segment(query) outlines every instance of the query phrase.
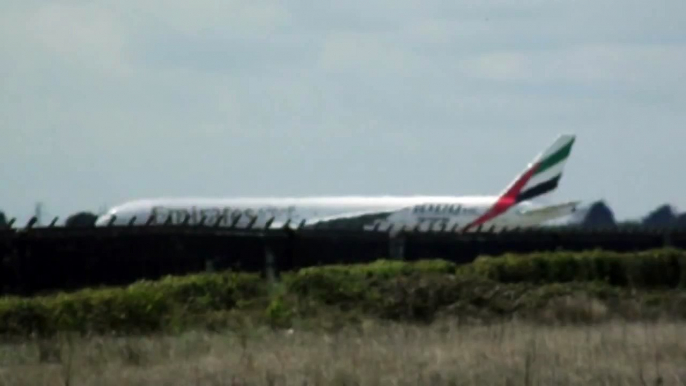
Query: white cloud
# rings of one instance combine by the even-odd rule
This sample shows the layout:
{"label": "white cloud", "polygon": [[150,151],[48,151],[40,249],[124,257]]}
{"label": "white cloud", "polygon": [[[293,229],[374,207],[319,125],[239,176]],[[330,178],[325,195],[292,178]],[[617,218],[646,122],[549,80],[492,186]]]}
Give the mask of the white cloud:
{"label": "white cloud", "polygon": [[11,45],[13,55],[5,60],[19,67],[28,67],[38,70],[42,70],[55,66],[61,66],[76,71],[98,72],[108,76],[118,76],[129,75],[132,70],[127,60],[127,43],[130,38],[114,12],[104,7],[92,4],[83,5],[50,3],[43,6],[5,13],[2,17],[3,44]]}
{"label": "white cloud", "polygon": [[[202,0],[195,2],[175,0],[161,2],[149,0],[142,0],[130,5],[125,13],[142,33],[147,32],[147,23],[152,23],[153,30],[156,26],[163,26],[180,34],[197,35],[208,33],[226,32],[236,37],[261,35],[265,36],[273,33],[292,22],[290,13],[283,2],[271,0],[240,1],[234,0]],[[117,8],[122,9],[123,5],[117,3]]]}
{"label": "white cloud", "polygon": [[318,63],[324,71],[339,72],[346,72],[350,71],[360,74],[365,74],[377,76],[382,75],[402,76],[407,74],[420,72],[427,67],[421,57],[406,49],[400,39],[369,33],[342,32],[328,35],[323,45],[320,58]]}
{"label": "white cloud", "polygon": [[481,55],[461,61],[460,66],[466,75],[494,81],[519,82],[542,85],[560,82],[572,84],[593,85],[602,86],[608,84],[614,84],[624,88],[663,89],[680,80],[686,79],[686,68],[682,65],[686,60],[686,44],[664,45],[650,45],[590,44],[549,50],[496,52]]}

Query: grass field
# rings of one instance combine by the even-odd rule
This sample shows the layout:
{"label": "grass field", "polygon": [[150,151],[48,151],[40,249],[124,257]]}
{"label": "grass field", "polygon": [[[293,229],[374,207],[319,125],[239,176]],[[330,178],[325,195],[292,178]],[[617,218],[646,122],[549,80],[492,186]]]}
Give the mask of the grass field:
{"label": "grass field", "polygon": [[243,333],[187,332],[177,336],[155,336],[116,338],[66,338],[41,343],[33,342],[1,346],[1,385],[343,385],[686,385],[686,323],[656,322],[643,323],[614,321],[585,326],[540,326],[527,323],[508,322],[482,326],[464,326],[451,317],[427,326],[370,322],[334,333],[287,330],[252,329]]}

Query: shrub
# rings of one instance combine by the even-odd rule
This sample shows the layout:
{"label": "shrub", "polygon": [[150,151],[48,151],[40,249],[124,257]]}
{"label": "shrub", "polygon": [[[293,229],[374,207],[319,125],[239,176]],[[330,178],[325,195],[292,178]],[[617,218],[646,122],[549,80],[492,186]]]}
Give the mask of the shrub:
{"label": "shrub", "polygon": [[563,283],[575,281],[600,281],[615,286],[638,288],[684,288],[686,284],[686,251],[674,249],[658,249],[632,253],[621,253],[596,250],[580,252],[566,252],[519,254],[509,254],[498,257],[483,256],[478,258],[469,266],[459,272],[480,275],[504,283],[528,282],[537,284],[548,283]]}
{"label": "shrub", "polygon": [[334,304],[342,306],[357,304],[364,301],[382,301],[378,286],[391,279],[404,276],[419,274],[451,274],[455,272],[456,264],[441,260],[429,260],[410,262],[380,260],[369,264],[339,265],[306,268],[285,277],[288,289],[293,293],[303,297],[309,297],[330,305]]}
{"label": "shrub", "polygon": [[205,274],[182,277],[168,277],[159,281],[142,281],[123,288],[87,289],[71,293],[51,296],[30,298],[0,298],[0,333],[13,335],[27,333],[49,335],[57,331],[71,331],[104,333],[122,331],[133,333],[142,333],[181,327],[178,323],[183,323],[184,315],[215,310],[225,310],[243,306],[245,301],[258,298],[264,294],[264,286],[257,275],[227,273],[223,274]]}

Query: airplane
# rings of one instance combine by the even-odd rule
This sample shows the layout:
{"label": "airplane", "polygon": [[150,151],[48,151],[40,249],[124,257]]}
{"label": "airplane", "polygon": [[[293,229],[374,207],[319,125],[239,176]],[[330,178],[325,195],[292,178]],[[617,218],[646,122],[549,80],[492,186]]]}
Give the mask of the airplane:
{"label": "airplane", "polygon": [[570,134],[562,134],[542,152],[538,154],[514,180],[499,195],[483,196],[337,196],[309,197],[254,197],[214,198],[201,197],[140,199],[123,203],[112,208],[97,219],[96,226],[122,225],[143,225],[176,224],[233,226],[237,228],[253,227],[266,227],[315,226],[333,228],[337,226],[367,230],[386,230],[392,233],[412,229],[421,231],[444,230],[467,232],[483,229],[489,229],[496,232],[504,229],[537,227],[575,212],[581,201],[570,201],[549,205],[539,202],[544,197],[548,197],[557,190],[567,161],[577,136]]}

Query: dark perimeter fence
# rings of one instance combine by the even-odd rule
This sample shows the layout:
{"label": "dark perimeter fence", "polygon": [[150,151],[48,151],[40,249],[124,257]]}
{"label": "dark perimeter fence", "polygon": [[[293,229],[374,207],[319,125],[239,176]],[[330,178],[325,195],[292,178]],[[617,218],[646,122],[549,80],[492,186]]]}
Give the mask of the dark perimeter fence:
{"label": "dark perimeter fence", "polygon": [[264,229],[196,224],[88,227],[69,227],[50,225],[37,228],[33,218],[25,227],[14,227],[12,223],[0,230],[0,294],[31,295],[59,290],[70,290],[107,285],[121,285],[144,279],[155,279],[164,276],[230,269],[253,272],[264,272],[268,266],[278,272],[319,265],[370,262],[381,258],[411,260],[434,258],[449,260],[459,264],[471,262],[479,255],[497,255],[510,252],[519,253],[538,251],[602,249],[616,251],[632,251],[666,247],[686,248],[686,229],[631,227],[615,227],[600,229],[553,227],[526,230],[514,229],[495,232],[484,228],[463,234],[449,229],[428,232],[405,230],[393,235],[381,230],[371,231],[336,229],[323,229],[302,226]]}

